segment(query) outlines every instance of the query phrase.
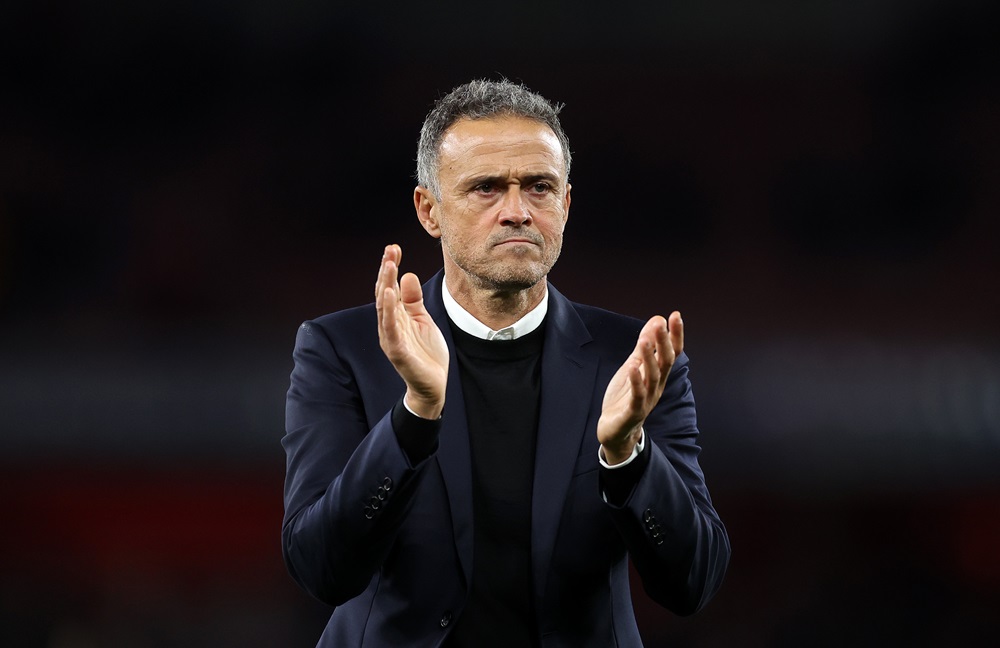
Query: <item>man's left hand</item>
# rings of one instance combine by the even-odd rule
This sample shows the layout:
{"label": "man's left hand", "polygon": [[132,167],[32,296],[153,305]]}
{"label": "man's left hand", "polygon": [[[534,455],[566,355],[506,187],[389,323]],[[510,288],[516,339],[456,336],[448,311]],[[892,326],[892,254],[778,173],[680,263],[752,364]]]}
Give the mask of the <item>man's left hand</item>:
{"label": "man's left hand", "polygon": [[603,400],[602,413],[597,426],[598,439],[603,447],[606,461],[613,465],[628,459],[639,440],[644,421],[660,399],[673,363],[683,350],[683,322],[679,312],[675,311],[670,315],[669,321],[658,315],[651,318],[643,327],[634,350],[610,381]]}

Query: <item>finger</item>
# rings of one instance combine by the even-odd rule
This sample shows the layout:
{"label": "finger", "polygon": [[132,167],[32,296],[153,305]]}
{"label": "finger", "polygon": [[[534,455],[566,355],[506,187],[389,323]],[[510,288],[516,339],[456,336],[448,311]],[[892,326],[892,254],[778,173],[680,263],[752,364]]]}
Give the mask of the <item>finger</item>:
{"label": "finger", "polygon": [[675,356],[679,356],[683,352],[684,344],[684,325],[680,311],[675,311],[670,315],[669,324],[669,334],[671,346]]}
{"label": "finger", "polygon": [[412,312],[415,310],[422,310],[423,306],[422,289],[418,277],[413,273],[406,273],[400,280],[400,299],[407,312]]}
{"label": "finger", "polygon": [[386,246],[385,246],[380,264],[380,275],[381,273],[381,269],[385,266],[387,262],[392,262],[398,267],[401,263],[401,258],[402,254],[401,247],[397,244],[391,244]]}
{"label": "finger", "polygon": [[665,320],[660,316],[655,316],[644,324],[640,331],[635,349],[632,356],[641,356],[646,343],[650,343],[655,345],[656,339],[657,323]]}
{"label": "finger", "polygon": [[641,411],[646,390],[641,371],[641,362],[638,358],[630,361],[630,366],[628,370],[628,376],[631,388],[631,393],[630,406],[635,411]]}
{"label": "finger", "polygon": [[[375,289],[375,296],[378,325],[380,332],[384,326],[385,297],[387,288],[395,294],[399,291],[395,281],[398,273],[398,261],[401,257],[401,250],[398,245],[392,244],[384,248]],[[395,308],[395,301],[391,307]]]}
{"label": "finger", "polygon": [[[384,327],[384,317],[386,310],[395,309],[399,290],[396,280],[398,270],[394,262],[389,259],[384,259],[376,289],[376,308],[379,328]],[[387,303],[385,298],[386,294],[391,294],[393,299]]]}
{"label": "finger", "polygon": [[642,362],[642,366],[645,380],[644,387],[647,392],[654,388],[658,383],[660,375],[660,369],[657,359],[657,344],[655,335],[655,331],[648,330],[649,324],[647,324],[640,336],[640,342]]}
{"label": "finger", "polygon": [[667,320],[657,315],[653,320],[655,320],[655,327],[654,331],[655,335],[657,354],[657,363],[660,373],[660,384],[665,383],[666,377],[675,359],[675,354],[670,342],[669,335],[668,324]]}
{"label": "finger", "polygon": [[389,245],[384,248],[380,263],[375,286],[375,299],[377,308],[381,308],[382,294],[386,285],[386,270],[387,262],[394,259],[393,246]]}
{"label": "finger", "polygon": [[662,316],[657,315],[648,320],[640,333],[640,344],[648,343],[654,353],[652,358],[646,360],[650,367],[656,367],[656,375],[650,374],[650,382],[652,386],[658,383],[665,368],[668,368],[671,361],[668,357],[667,322]]}
{"label": "finger", "polygon": [[387,287],[383,292],[383,305],[380,332],[381,342],[385,345],[392,345],[398,342],[401,335],[398,325],[397,295],[394,289]]}

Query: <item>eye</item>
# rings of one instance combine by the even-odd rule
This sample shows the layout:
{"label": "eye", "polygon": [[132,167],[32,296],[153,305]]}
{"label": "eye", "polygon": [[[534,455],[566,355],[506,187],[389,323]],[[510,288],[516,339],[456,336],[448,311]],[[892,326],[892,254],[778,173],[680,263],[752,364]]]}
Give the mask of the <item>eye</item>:
{"label": "eye", "polygon": [[545,182],[538,182],[530,186],[530,190],[532,193],[541,194],[549,192],[552,188],[551,185]]}
{"label": "eye", "polygon": [[485,182],[475,186],[473,190],[477,193],[487,195],[494,193],[496,190],[496,186],[491,183]]}

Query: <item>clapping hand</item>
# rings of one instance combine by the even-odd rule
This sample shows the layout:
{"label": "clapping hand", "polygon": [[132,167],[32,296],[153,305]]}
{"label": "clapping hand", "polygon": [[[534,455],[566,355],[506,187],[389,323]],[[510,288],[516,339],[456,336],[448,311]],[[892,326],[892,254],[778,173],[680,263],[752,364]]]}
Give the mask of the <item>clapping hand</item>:
{"label": "clapping hand", "polygon": [[412,411],[423,418],[434,419],[440,417],[444,405],[449,361],[449,352],[442,333],[425,308],[420,282],[415,274],[409,272],[398,279],[402,251],[398,244],[385,247],[375,288],[375,296],[380,346],[406,384],[405,403]]}
{"label": "clapping hand", "polygon": [[603,400],[602,413],[597,426],[598,439],[603,447],[606,460],[612,465],[620,463],[629,457],[638,441],[644,421],[660,399],[673,363],[683,350],[683,322],[679,312],[674,311],[667,322],[662,316],[654,316],[643,326],[634,350],[610,381]]}

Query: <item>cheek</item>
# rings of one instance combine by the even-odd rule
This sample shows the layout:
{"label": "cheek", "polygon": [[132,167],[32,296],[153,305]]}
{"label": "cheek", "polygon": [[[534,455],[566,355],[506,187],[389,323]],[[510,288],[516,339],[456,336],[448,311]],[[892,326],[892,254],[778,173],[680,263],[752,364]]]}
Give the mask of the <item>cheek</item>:
{"label": "cheek", "polygon": [[548,218],[539,226],[543,233],[547,238],[561,238],[561,237],[566,225],[566,219],[557,214],[553,214],[550,219]]}
{"label": "cheek", "polygon": [[444,238],[449,242],[452,247],[463,250],[475,247],[478,241],[486,240],[490,233],[489,227],[484,227],[478,222],[473,223],[468,220],[463,219],[464,214],[460,214],[458,219],[452,219],[447,224],[442,226],[442,233]]}

